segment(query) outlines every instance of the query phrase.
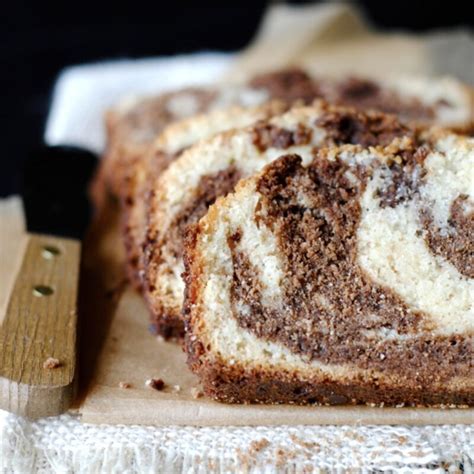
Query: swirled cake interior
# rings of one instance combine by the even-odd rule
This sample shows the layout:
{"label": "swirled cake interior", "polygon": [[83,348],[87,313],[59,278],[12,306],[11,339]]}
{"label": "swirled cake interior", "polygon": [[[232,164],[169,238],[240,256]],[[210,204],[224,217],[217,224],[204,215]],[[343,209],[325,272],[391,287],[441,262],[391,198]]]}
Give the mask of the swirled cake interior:
{"label": "swirled cake interior", "polygon": [[258,175],[240,183],[235,193],[219,201],[188,235],[186,255],[186,317],[189,330],[187,345],[190,367],[201,376],[208,395],[229,402],[358,403],[429,405],[474,403],[473,350],[474,304],[474,141],[454,135],[445,135],[397,149],[397,145],[382,147],[343,146],[319,151],[310,163],[304,163],[298,155],[286,155],[271,163]]}

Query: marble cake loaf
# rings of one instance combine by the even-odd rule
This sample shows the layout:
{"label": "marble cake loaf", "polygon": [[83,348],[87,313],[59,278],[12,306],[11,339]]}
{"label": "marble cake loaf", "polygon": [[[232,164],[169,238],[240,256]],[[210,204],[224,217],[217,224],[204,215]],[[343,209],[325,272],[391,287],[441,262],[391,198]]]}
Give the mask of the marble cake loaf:
{"label": "marble cake loaf", "polygon": [[100,171],[100,179],[111,194],[125,200],[134,195],[136,165],[140,166],[150,147],[166,127],[175,122],[201,114],[234,106],[249,107],[258,106],[274,98],[281,98],[291,102],[298,100],[309,102],[321,95],[319,83],[301,69],[286,69],[256,77],[245,84],[223,84],[205,87],[191,87],[149,96],[132,96],[124,99],[105,113],[105,123],[107,144]]}
{"label": "marble cake loaf", "polygon": [[[275,108],[281,107],[283,100],[286,105],[295,101],[310,102],[322,93],[315,80],[299,69],[278,71],[258,77],[246,84],[230,84],[204,88],[190,88],[151,97],[129,99],[108,111],[106,118],[108,144],[95,188],[96,201],[100,202],[106,189],[120,199],[125,240],[127,274],[132,284],[140,291],[143,281],[142,249],[144,241],[148,195],[154,182],[171,161],[180,155],[185,148],[202,139],[229,128],[241,127],[278,112]],[[280,106],[276,105],[274,98],[280,99]]]}
{"label": "marble cake loaf", "polygon": [[184,285],[181,275],[184,269],[182,255],[184,232],[187,226],[198,221],[217,198],[231,192],[239,179],[250,176],[283,153],[302,153],[310,157],[321,147],[349,143],[362,144],[366,146],[389,143],[396,137],[411,137],[415,132],[402,124],[393,116],[372,112],[363,113],[351,108],[331,106],[323,102],[318,102],[310,106],[294,107],[284,114],[264,120],[245,128],[225,132],[189,148],[162,173],[155,183],[148,211],[147,236],[144,248],[144,293],[152,313],[152,322],[163,336],[170,334],[166,326],[173,328],[172,335],[185,331],[181,315]]}
{"label": "marble cake loaf", "polygon": [[283,155],[254,176],[240,182],[235,192],[219,199],[202,219],[188,230],[185,249],[186,272],[185,315],[187,331],[185,338],[190,368],[200,377],[206,395],[225,402],[408,405],[474,405],[474,139],[433,130],[420,137],[399,137],[390,142],[379,139],[373,142]]}
{"label": "marble cake loaf", "polygon": [[[289,104],[295,101],[309,103],[316,97],[323,97],[335,103],[347,103],[362,109],[371,108],[395,113],[405,120],[414,121],[418,124],[437,122],[448,126],[465,127],[473,120],[472,91],[461,83],[448,79],[392,78],[379,82],[358,78],[337,80],[312,76],[301,69],[286,69],[255,77],[246,84],[234,85],[222,85],[209,88],[190,88],[151,97],[129,99],[110,109],[106,116],[108,146],[95,187],[96,202],[100,202],[107,189],[120,198],[127,256],[127,273],[136,287],[141,288],[143,270],[141,260],[145,221],[144,215],[151,181],[143,178],[153,176],[153,182],[171,160],[180,155],[176,151],[171,158],[166,149],[161,153],[157,151],[161,141],[157,137],[169,124],[200,113],[207,113],[237,104],[242,107],[255,106],[275,97]],[[209,129],[197,126],[187,126],[188,136],[184,137],[185,126],[180,128],[176,140],[189,147],[193,142],[231,126],[235,127],[247,124],[252,111],[244,115],[240,125],[236,113],[233,120],[223,120],[221,126],[215,119]],[[155,150],[150,159],[150,147]],[[196,123],[203,124],[202,116]],[[167,160],[159,159],[167,155]]]}

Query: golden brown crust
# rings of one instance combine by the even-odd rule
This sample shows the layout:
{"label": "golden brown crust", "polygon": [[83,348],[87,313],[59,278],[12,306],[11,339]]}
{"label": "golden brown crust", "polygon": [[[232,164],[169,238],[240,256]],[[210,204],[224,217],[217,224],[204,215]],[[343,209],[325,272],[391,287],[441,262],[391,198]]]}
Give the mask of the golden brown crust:
{"label": "golden brown crust", "polygon": [[[389,386],[374,379],[373,384],[335,381],[323,377],[310,379],[305,379],[295,374],[262,370],[246,370],[237,364],[230,366],[218,360],[198,358],[194,359],[189,355],[188,363],[190,367],[200,378],[205,394],[209,397],[224,403],[303,404],[339,405],[344,404],[355,405],[360,404],[382,406],[474,406],[474,394],[468,390],[459,390],[451,392],[441,388],[434,391],[427,390],[423,387],[409,386]],[[188,336],[186,336],[186,351],[192,354]]]}

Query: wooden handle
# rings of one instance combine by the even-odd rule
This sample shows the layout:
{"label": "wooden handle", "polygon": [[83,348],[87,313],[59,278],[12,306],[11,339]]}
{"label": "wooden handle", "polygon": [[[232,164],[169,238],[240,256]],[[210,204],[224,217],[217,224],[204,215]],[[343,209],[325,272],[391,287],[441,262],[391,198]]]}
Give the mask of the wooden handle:
{"label": "wooden handle", "polygon": [[31,234],[28,241],[25,254],[11,294],[6,315],[0,330],[0,408],[31,418],[57,415],[68,409],[74,396],[76,357],[77,301],[80,254],[80,242],[70,239]]}

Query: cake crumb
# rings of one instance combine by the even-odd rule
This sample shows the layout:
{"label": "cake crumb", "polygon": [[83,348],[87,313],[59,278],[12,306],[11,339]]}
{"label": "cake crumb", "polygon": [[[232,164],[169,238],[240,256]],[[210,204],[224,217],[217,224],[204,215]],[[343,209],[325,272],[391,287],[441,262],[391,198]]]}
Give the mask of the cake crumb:
{"label": "cake crumb", "polygon": [[166,342],[165,341],[165,338],[161,335],[157,335],[156,338],[157,342],[162,343]]}
{"label": "cake crumb", "polygon": [[119,384],[119,388],[124,389],[128,389],[132,387],[132,384],[128,382],[120,381]]}
{"label": "cake crumb", "polygon": [[181,386],[179,385],[174,385],[173,387],[173,391],[176,392],[180,392],[181,390]]}
{"label": "cake crumb", "polygon": [[57,358],[49,357],[44,361],[43,366],[43,368],[46,369],[55,369],[61,367],[61,363]]}
{"label": "cake crumb", "polygon": [[164,381],[162,379],[158,378],[159,379],[152,378],[147,380],[146,380],[145,384],[146,386],[154,389],[160,391],[164,389],[165,385]]}
{"label": "cake crumb", "polygon": [[192,389],[191,387],[191,394],[194,399],[198,399],[202,397],[204,395],[202,391],[198,388],[197,387],[193,387]]}

